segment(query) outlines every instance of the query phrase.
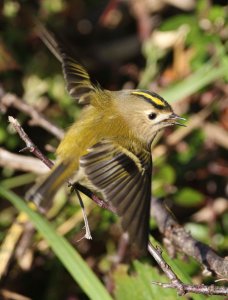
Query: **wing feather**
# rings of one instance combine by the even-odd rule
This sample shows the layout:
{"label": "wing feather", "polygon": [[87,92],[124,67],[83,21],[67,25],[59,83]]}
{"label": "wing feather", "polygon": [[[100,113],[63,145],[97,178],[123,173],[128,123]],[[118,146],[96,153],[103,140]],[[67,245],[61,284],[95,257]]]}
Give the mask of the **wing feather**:
{"label": "wing feather", "polygon": [[74,98],[78,100],[79,103],[83,104],[87,104],[91,103],[91,98],[96,90],[91,81],[90,77],[85,68],[70,55],[69,51],[66,46],[64,46],[62,42],[58,39],[50,32],[40,23],[36,21],[38,30],[40,36],[42,40],[49,49],[57,58],[62,64],[63,71],[68,93]]}
{"label": "wing feather", "polygon": [[95,88],[91,82],[89,74],[87,72],[84,67],[71,57],[60,47],[59,46],[62,58],[62,65],[64,76],[66,83],[67,90],[70,95],[71,96],[79,101],[79,103],[85,104],[89,104],[91,95],[95,90]]}
{"label": "wing feather", "polygon": [[[149,200],[149,201],[141,201],[138,207],[134,206],[133,205],[130,209],[129,215],[128,213],[129,218],[123,219],[122,222],[122,227],[123,227],[125,231],[128,227],[131,235],[135,237],[135,244],[140,245],[141,245],[142,249],[146,249],[148,241],[149,224],[150,206],[150,196],[151,192],[150,189],[150,185],[147,185],[147,190],[143,191],[147,196]],[[149,214],[144,214],[145,210]]]}
{"label": "wing feather", "polygon": [[150,153],[146,151],[142,151],[142,153],[134,153],[125,148],[116,144],[111,141],[103,141],[98,143],[89,149],[89,153],[84,156],[80,159],[80,165],[84,170],[89,180],[102,194],[105,200],[111,202],[116,209],[118,214],[121,218],[121,223],[124,231],[128,232],[129,234],[130,241],[138,246],[138,248],[145,251],[147,248],[149,229],[151,176],[152,165],[151,160]]}

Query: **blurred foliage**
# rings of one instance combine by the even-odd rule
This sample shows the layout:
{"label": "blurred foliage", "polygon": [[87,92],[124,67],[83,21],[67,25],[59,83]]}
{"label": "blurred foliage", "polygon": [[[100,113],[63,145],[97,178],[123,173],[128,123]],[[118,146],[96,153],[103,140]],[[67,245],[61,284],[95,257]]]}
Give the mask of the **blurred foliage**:
{"label": "blurred foliage", "polygon": [[[172,144],[169,139],[178,129],[167,129],[154,148],[153,194],[158,197],[165,197],[169,206],[179,222],[186,226],[194,237],[212,246],[222,255],[227,255],[228,235],[227,190],[227,179],[228,175],[227,156],[228,105],[227,101],[228,63],[228,9],[226,1],[209,1],[205,0],[193,1],[192,9],[184,9],[171,3],[157,9],[147,5],[148,1],[140,1],[145,15],[140,15],[135,9],[132,1],[82,1],[47,0],[39,1],[6,0],[0,3],[0,87],[6,92],[15,94],[44,114],[51,121],[65,130],[79,116],[81,109],[66,93],[60,64],[49,52],[39,39],[34,23],[37,18],[72,48],[76,58],[83,62],[94,80],[100,83],[104,88],[115,90],[140,86],[160,93],[174,106],[176,111],[187,118],[188,133]],[[61,189],[55,200],[55,206],[50,214],[51,221],[56,228],[64,224],[69,228],[66,232],[67,238],[93,270],[97,276],[109,289],[114,299],[180,299],[175,291],[162,289],[151,284],[152,281],[166,281],[151,258],[144,258],[143,262],[133,261],[135,257],[133,253],[128,253],[121,264],[114,264],[121,232],[117,224],[117,218],[111,213],[94,206],[86,199],[89,222],[93,237],[92,241],[83,240],[78,242],[84,234],[81,213],[75,198],[71,197],[68,204],[65,189]],[[1,288],[12,290],[35,299],[88,299],[84,287],[80,288],[71,277],[67,274],[48,248],[37,247],[42,241],[41,235],[34,235],[29,245],[33,259],[28,268],[23,267],[15,256],[1,283]],[[1,147],[16,154],[24,145],[20,138],[13,133],[6,116],[11,115],[17,117],[31,138],[49,157],[54,158],[54,154],[48,150],[56,147],[59,141],[49,133],[37,126],[31,126],[28,116],[12,106],[0,114],[0,139]],[[1,185],[12,190],[22,197],[34,181],[35,175],[5,166],[0,171]],[[0,242],[6,237],[10,224],[14,222],[18,212],[8,201],[0,200]],[[198,264],[191,259],[185,261],[178,257],[176,263],[194,283],[213,282],[213,278],[204,278]],[[151,234],[158,240],[162,239],[152,218],[151,221]],[[80,219],[73,227],[67,222],[75,217]],[[202,113],[205,109],[210,112],[204,117]],[[205,296],[195,296],[194,298],[205,299]],[[214,125],[213,133],[208,125]],[[149,23],[143,23],[148,17]],[[59,258],[64,265],[64,258]],[[97,290],[96,282],[93,290]]]}

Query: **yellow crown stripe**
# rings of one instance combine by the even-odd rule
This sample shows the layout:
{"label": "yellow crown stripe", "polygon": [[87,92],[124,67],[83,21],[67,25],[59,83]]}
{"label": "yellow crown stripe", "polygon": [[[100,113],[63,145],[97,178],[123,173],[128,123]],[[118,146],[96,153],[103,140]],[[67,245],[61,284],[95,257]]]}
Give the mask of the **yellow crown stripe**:
{"label": "yellow crown stripe", "polygon": [[142,96],[150,100],[156,104],[161,106],[165,106],[165,103],[161,100],[147,93],[143,92],[135,91],[137,92],[132,92],[132,94]]}

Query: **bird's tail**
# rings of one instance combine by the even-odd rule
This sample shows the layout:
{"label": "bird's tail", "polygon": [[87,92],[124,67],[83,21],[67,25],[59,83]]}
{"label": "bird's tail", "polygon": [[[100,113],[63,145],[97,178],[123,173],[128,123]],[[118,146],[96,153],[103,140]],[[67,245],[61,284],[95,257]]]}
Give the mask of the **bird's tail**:
{"label": "bird's tail", "polygon": [[33,202],[39,207],[40,205],[45,206],[49,206],[55,194],[62,185],[68,180],[72,173],[70,170],[70,164],[68,163],[60,163],[55,167],[53,168],[47,177],[40,182],[36,184],[27,192],[26,197],[25,195],[26,200]]}

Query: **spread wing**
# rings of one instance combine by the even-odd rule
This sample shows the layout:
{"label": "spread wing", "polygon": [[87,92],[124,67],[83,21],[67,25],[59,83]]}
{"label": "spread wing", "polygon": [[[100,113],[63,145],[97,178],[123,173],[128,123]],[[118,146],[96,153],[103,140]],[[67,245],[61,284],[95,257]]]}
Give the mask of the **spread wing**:
{"label": "spread wing", "polygon": [[121,218],[121,223],[123,230],[129,234],[130,242],[137,245],[139,249],[144,251],[147,249],[149,230],[150,204],[151,188],[151,172],[152,166],[150,154],[149,152],[145,151],[135,154],[120,146],[108,141],[102,141],[89,149],[89,153],[80,158],[80,166],[83,167],[88,178],[97,189],[101,191],[106,201],[110,201],[116,209],[118,214]]}
{"label": "spread wing", "polygon": [[90,77],[85,68],[81,65],[74,59],[71,56],[61,42],[56,40],[52,34],[41,24],[37,21],[37,29],[38,27],[40,37],[45,44],[49,49],[56,57],[62,64],[63,71],[67,89],[68,93],[80,103],[83,104],[89,104],[90,102],[91,93],[96,90],[91,82]]}
{"label": "spread wing", "polygon": [[90,102],[91,93],[95,91],[95,89],[91,82],[90,77],[86,70],[76,61],[66,53],[60,48],[62,56],[62,66],[67,89],[68,93],[74,98],[79,100],[77,101],[82,104],[89,104]]}

